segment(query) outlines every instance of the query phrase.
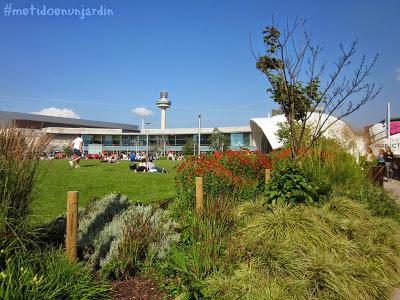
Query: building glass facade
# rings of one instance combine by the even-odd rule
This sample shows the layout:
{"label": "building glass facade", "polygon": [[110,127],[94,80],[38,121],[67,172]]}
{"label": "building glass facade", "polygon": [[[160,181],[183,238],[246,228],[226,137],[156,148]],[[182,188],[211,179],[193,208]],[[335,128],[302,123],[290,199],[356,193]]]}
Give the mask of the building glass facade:
{"label": "building glass facade", "polygon": [[[90,144],[102,145],[104,150],[121,151],[145,151],[147,143],[147,136],[142,134],[118,135],[92,135],[88,134],[83,136],[85,153],[87,151]],[[176,135],[148,135],[148,143],[150,151],[181,151],[183,146],[191,138],[196,145],[198,145],[198,134],[178,134]],[[230,149],[239,149],[243,147],[252,148],[250,144],[250,133],[246,132],[247,133],[231,133],[225,134],[229,141]],[[211,151],[209,140],[210,134],[201,134],[201,151]]]}

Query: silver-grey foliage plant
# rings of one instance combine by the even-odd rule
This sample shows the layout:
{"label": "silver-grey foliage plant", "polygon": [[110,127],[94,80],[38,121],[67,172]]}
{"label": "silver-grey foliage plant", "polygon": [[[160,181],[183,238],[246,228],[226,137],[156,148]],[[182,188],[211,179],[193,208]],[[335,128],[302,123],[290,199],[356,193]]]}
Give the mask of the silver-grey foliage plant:
{"label": "silver-grey foliage plant", "polygon": [[101,199],[93,199],[79,215],[79,244],[83,247],[86,257],[94,267],[100,267],[102,268],[119,259],[122,244],[128,242],[126,239],[131,238],[128,233],[134,229],[142,230],[137,238],[142,239],[141,242],[146,244],[146,252],[145,257],[151,259],[156,258],[161,259],[165,258],[173,243],[179,241],[179,234],[176,230],[178,226],[169,215],[167,211],[148,205],[138,205],[128,200],[126,196],[113,193]]}

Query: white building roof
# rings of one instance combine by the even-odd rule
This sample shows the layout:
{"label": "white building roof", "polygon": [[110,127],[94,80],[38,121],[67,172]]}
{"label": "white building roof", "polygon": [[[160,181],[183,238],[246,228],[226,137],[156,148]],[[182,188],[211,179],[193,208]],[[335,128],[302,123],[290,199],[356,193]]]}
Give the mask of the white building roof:
{"label": "white building roof", "polygon": [[[42,129],[42,132],[54,134],[88,134],[117,135],[141,135],[145,134],[154,135],[177,135],[198,134],[198,128],[179,128],[157,129],[146,129],[142,130],[138,133],[132,133],[124,132],[120,129],[89,128],[76,128],[54,127],[47,127]],[[251,131],[250,126],[237,126],[235,127],[218,127],[219,130],[224,133],[250,133]],[[201,128],[201,134],[210,134],[213,132],[214,128]]]}
{"label": "white building roof", "polygon": [[[282,147],[283,145],[278,139],[276,135],[279,123],[286,122],[286,119],[284,115],[278,115],[268,118],[254,118],[250,120],[250,126],[256,146],[264,152],[268,152],[275,149]],[[332,116],[328,116],[327,114],[312,113],[307,123],[312,127],[319,126],[323,129],[327,128],[329,125],[334,124],[327,129],[323,135],[329,137],[337,139],[345,144],[347,144],[352,141],[356,141],[356,136],[350,127],[344,122]],[[324,121],[326,121],[323,126]]]}

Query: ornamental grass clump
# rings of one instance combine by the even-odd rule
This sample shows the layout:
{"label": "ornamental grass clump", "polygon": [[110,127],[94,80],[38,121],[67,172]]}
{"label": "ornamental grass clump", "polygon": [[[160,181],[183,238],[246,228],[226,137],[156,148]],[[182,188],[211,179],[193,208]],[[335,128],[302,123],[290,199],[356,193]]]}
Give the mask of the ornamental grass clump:
{"label": "ornamental grass clump", "polygon": [[186,297],[199,299],[203,297],[201,290],[202,286],[202,281],[210,274],[226,267],[228,262],[223,259],[227,249],[227,236],[229,236],[234,224],[232,213],[232,208],[236,205],[236,201],[225,196],[221,196],[217,198],[208,198],[205,203],[204,211],[202,215],[195,214],[189,211],[182,221],[181,243],[174,247],[169,258],[169,269],[174,271],[179,279],[183,291]]}
{"label": "ornamental grass clump", "polygon": [[31,212],[35,194],[35,188],[38,177],[38,168],[39,160],[43,153],[47,148],[51,140],[51,136],[43,134],[36,130],[21,129],[14,127],[0,128],[0,232],[11,230],[13,231],[24,223]]}
{"label": "ornamental grass clump", "polygon": [[95,274],[82,262],[77,262],[73,263],[69,261],[64,252],[52,249],[46,249],[46,251],[36,251],[12,253],[0,253],[0,258],[5,255],[4,264],[0,264],[0,299],[102,299],[110,299],[109,291],[110,287],[106,281],[96,278]]}
{"label": "ornamental grass clump", "polygon": [[357,161],[354,155],[351,154],[347,148],[342,147],[338,141],[332,139],[322,138],[316,142],[316,144],[304,154],[300,160],[300,164],[305,173],[311,178],[320,183],[322,183],[332,186],[330,187],[341,186],[351,184],[364,183],[367,179],[367,173]]}
{"label": "ornamental grass clump", "polygon": [[233,151],[217,152],[211,155],[202,155],[200,158],[192,157],[178,166],[175,181],[176,183],[178,196],[175,204],[179,206],[178,210],[182,211],[193,207],[195,195],[195,177],[199,176],[203,178],[203,182],[204,196],[212,198],[227,195],[237,199],[251,199],[264,191],[265,168],[272,168],[268,157],[256,151],[243,150],[237,151]]}
{"label": "ornamental grass clump", "polygon": [[393,220],[374,217],[365,207],[349,199],[343,197],[331,199],[321,207],[303,205],[291,206],[278,205],[268,208],[257,202],[241,204],[235,211],[236,221],[240,224],[228,242],[231,246],[227,251],[230,255],[229,259],[235,263],[230,268],[216,272],[207,277],[203,283],[203,292],[206,297],[224,299],[388,299],[394,287],[400,285],[400,225]]}

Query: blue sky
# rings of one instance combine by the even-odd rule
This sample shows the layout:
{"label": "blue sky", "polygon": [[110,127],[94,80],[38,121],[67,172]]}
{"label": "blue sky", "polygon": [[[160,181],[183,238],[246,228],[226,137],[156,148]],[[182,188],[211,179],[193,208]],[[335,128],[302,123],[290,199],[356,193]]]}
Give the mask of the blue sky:
{"label": "blue sky", "polygon": [[[312,30],[314,42],[324,47],[323,58],[330,64],[339,53],[338,44],[342,42],[347,45],[357,37],[360,41],[358,54],[366,54],[370,59],[378,51],[380,56],[370,79],[384,89],[377,98],[352,116],[349,121],[362,125],[384,119],[387,99],[391,99],[393,115],[400,116],[400,27],[397,23],[400,10],[400,1],[243,1],[191,0],[151,1],[8,1],[1,1],[0,22],[0,110],[24,112],[36,112],[51,107],[71,109],[82,118],[118,122],[139,124],[141,118],[130,111],[136,107],[145,107],[155,113],[147,118],[153,128],[160,128],[160,113],[155,104],[161,90],[168,90],[172,106],[167,112],[167,127],[195,127],[199,112],[203,115],[204,126],[224,126],[247,125],[250,118],[266,116],[276,104],[270,100],[266,90],[268,86],[266,79],[255,67],[255,61],[250,50],[249,39],[251,35],[255,49],[261,50],[262,29],[271,22],[271,15],[280,25],[300,17],[307,19],[307,28]],[[113,10],[114,16],[94,16],[83,19],[73,16],[4,16],[3,8],[10,3],[15,8],[46,5],[53,8],[96,8],[102,5]]]}

